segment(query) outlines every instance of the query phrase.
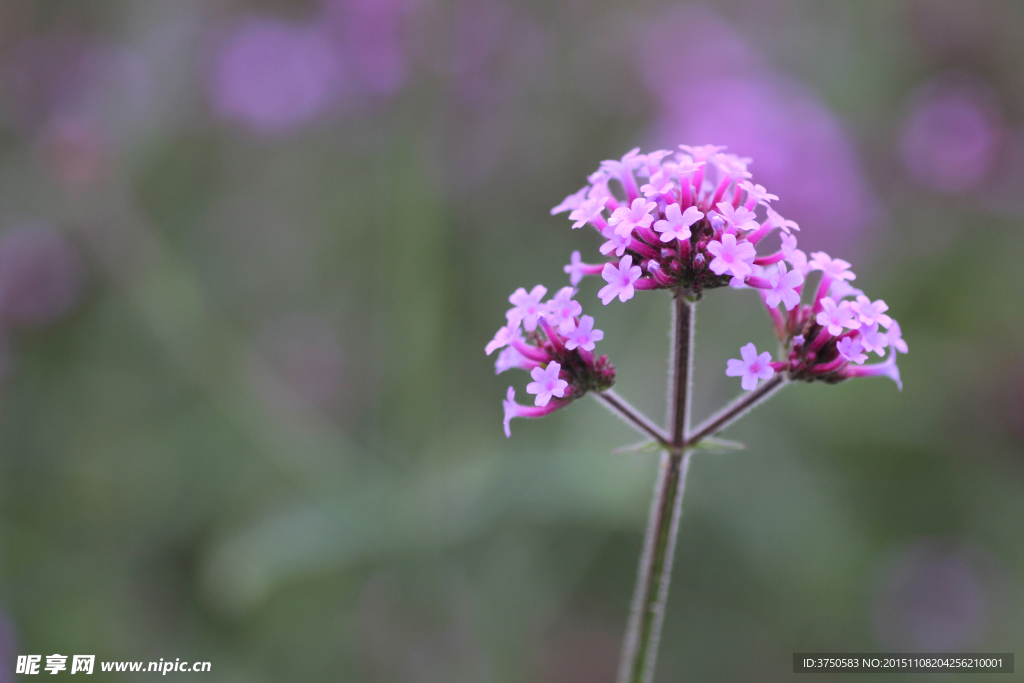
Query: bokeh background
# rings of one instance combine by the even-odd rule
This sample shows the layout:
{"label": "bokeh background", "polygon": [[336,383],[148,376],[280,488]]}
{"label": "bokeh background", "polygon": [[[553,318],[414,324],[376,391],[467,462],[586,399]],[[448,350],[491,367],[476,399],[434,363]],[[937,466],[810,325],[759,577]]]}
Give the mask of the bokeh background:
{"label": "bokeh background", "polygon": [[[523,682],[587,683],[613,680],[656,466],[652,456],[612,454],[638,437],[589,398],[542,421],[517,421],[505,440],[500,403],[510,382],[522,393],[525,374],[496,376],[484,352],[517,286],[560,288],[572,249],[595,261],[598,237],[548,213],[600,163],[632,148],[718,143],[754,160],[755,179],[780,196],[779,210],[802,225],[801,245],[852,260],[862,289],[888,302],[911,349],[901,360],[904,391],[884,379],[791,387],[726,434],[749,444],[745,453],[697,455],[691,471],[657,680],[787,681],[793,651],[1018,651],[1024,639],[1024,8],[1019,2],[731,0],[710,4],[634,1],[405,0],[98,2],[3,0],[0,17],[0,681],[12,681],[15,654],[96,654],[100,660],[211,660],[210,681]],[[660,291],[602,308],[592,279],[582,284],[581,301],[607,335],[599,347],[618,366],[619,392],[657,417],[663,414],[669,296]],[[747,340],[770,345],[770,326],[751,293],[718,290],[698,307],[696,420],[740,391],[724,365]]]}

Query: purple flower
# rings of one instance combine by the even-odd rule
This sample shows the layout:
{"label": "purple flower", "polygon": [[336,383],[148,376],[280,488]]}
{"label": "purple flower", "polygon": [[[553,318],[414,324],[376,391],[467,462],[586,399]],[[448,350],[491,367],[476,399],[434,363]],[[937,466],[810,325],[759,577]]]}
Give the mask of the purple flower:
{"label": "purple flower", "polygon": [[584,276],[601,274],[603,268],[603,264],[590,265],[582,262],[579,250],[572,252],[570,264],[563,266],[563,271],[570,275],[570,284],[575,287],[581,281]]}
{"label": "purple flower", "polygon": [[824,252],[815,252],[811,254],[812,260],[808,263],[812,269],[821,270],[824,275],[835,280],[852,280],[856,279],[856,275],[849,270],[851,263],[841,259],[832,259]]}
{"label": "purple flower", "polygon": [[653,180],[653,176],[662,168],[662,160],[673,153],[669,150],[662,149],[645,154],[641,154],[638,158],[642,160],[642,165],[638,168],[638,172],[649,177]]}
{"label": "purple flower", "polygon": [[778,196],[768,192],[763,185],[751,183],[750,181],[744,181],[739,185],[747,193],[747,208],[751,208],[757,204],[765,204],[779,200]]}
{"label": "purple flower", "polygon": [[611,225],[602,230],[602,235],[609,240],[599,247],[600,253],[607,255],[614,251],[616,256],[622,257],[626,249],[632,244],[632,239],[630,235],[619,235]]}
{"label": "purple flower", "polygon": [[524,369],[528,370],[538,366],[538,362],[528,359],[513,346],[505,346],[501,351],[496,359],[495,366],[495,374],[500,374],[510,369]]}
{"label": "purple flower", "polygon": [[518,288],[508,299],[515,306],[506,313],[510,326],[517,326],[521,320],[525,329],[531,332],[536,329],[539,316],[544,314],[546,307],[541,301],[547,292],[546,287],[537,284],[528,294],[524,288]]}
{"label": "purple flower", "polygon": [[504,429],[506,436],[510,438],[510,420],[516,418],[536,418],[544,416],[563,406],[566,402],[560,401],[546,402],[545,406],[538,406],[534,407],[518,405],[515,401],[515,393],[514,388],[510,386],[508,389],[506,398],[503,402],[504,416]]}
{"label": "purple flower", "polygon": [[722,177],[734,180],[751,177],[751,173],[747,169],[748,164],[753,160],[748,157],[739,157],[733,154],[725,153],[718,153],[711,158],[711,162],[718,168]]}
{"label": "purple flower", "polygon": [[828,295],[836,301],[843,299],[849,296],[859,296],[864,294],[861,290],[853,287],[845,280],[834,280],[831,284]]}
{"label": "purple flower", "polygon": [[721,241],[713,241],[708,244],[707,249],[715,258],[709,264],[710,269],[717,275],[730,274],[738,278],[743,278],[752,273],[752,266],[756,253],[754,246],[745,241],[738,243],[735,235],[727,233],[722,235]]}
{"label": "purple flower", "polygon": [[576,222],[571,226],[574,229],[582,227],[588,223],[597,223],[601,216],[607,202],[608,198],[603,196],[597,196],[584,201],[570,213],[569,219]]}
{"label": "purple flower", "polygon": [[561,334],[566,335],[576,327],[575,318],[583,312],[580,304],[572,299],[575,290],[571,287],[564,287],[546,304],[547,308],[545,316],[549,323],[555,326]]}
{"label": "purple flower", "polygon": [[521,338],[520,330],[518,323],[514,325],[510,324],[499,329],[494,338],[485,346],[485,351],[488,356],[495,350],[505,347],[515,339]]}
{"label": "purple flower", "polygon": [[800,229],[796,222],[788,219],[783,218],[780,214],[770,207],[766,206],[767,217],[771,224],[779,228],[785,235],[790,235],[791,230],[799,231]]}
{"label": "purple flower", "polygon": [[605,306],[617,296],[622,303],[628,300],[634,296],[634,283],[642,274],[642,269],[638,266],[632,266],[632,256],[626,254],[621,260],[617,267],[610,263],[605,264],[601,276],[609,283],[597,293]]}
{"label": "purple flower", "polygon": [[665,219],[654,222],[653,229],[661,234],[661,241],[666,243],[675,240],[688,240],[691,236],[690,227],[699,220],[703,218],[704,214],[694,206],[687,207],[684,213],[677,204],[673,203],[667,206],[665,210]]}
{"label": "purple flower", "polygon": [[822,310],[816,317],[816,322],[827,329],[829,334],[836,336],[841,335],[844,328],[857,329],[860,325],[852,309],[850,302],[844,300],[838,304],[828,296],[821,300]]}
{"label": "purple flower", "polygon": [[899,324],[894,320],[888,332],[889,345],[896,350],[904,354],[908,352],[908,347],[906,343],[902,338]]}
{"label": "purple flower", "polygon": [[695,162],[704,162],[723,150],[727,149],[727,146],[709,145],[693,146],[681,144],[678,147],[691,156]]}
{"label": "purple flower", "polygon": [[551,361],[546,368],[536,367],[531,370],[531,376],[534,381],[528,384],[526,388],[527,393],[536,394],[535,405],[539,407],[544,407],[549,403],[552,397],[562,398],[569,383],[559,378],[561,367],[559,363]]}
{"label": "purple flower", "polygon": [[725,221],[729,229],[736,231],[744,231],[755,230],[759,227],[754,212],[742,206],[737,208],[726,202],[721,202],[716,205],[717,211]]}
{"label": "purple flower", "polygon": [[648,198],[656,198],[662,195],[669,195],[674,189],[675,185],[671,179],[669,173],[663,170],[659,170],[650,177],[650,182],[640,187],[641,192]]}
{"label": "purple flower", "polygon": [[658,204],[637,197],[628,208],[620,207],[613,212],[608,222],[610,226],[614,226],[616,234],[622,237],[628,236],[637,227],[648,228],[655,218],[649,213],[656,208]]}
{"label": "purple flower", "polygon": [[577,192],[568,196],[559,204],[551,209],[551,215],[556,215],[568,211],[574,210],[581,206],[586,197],[587,193],[592,188],[588,185],[582,188]]}
{"label": "purple flower", "polygon": [[863,325],[858,329],[858,338],[861,342],[865,351],[873,352],[880,356],[884,356],[890,343],[890,337],[889,333],[879,330],[878,322],[869,326]]}
{"label": "purple flower", "polygon": [[49,226],[33,223],[18,228],[0,237],[0,315],[8,322],[20,325],[35,326],[53,322],[69,311],[81,295],[83,268],[79,254],[65,238]]}
{"label": "purple flower", "polygon": [[851,307],[858,316],[860,321],[863,325],[868,326],[875,324],[880,324],[887,329],[892,325],[892,318],[884,313],[888,308],[887,304],[882,300],[871,302],[869,298],[861,294],[856,297],[856,302],[851,303]]}
{"label": "purple flower", "polygon": [[801,297],[795,289],[804,283],[804,277],[800,272],[795,270],[787,272],[784,263],[780,262],[777,271],[768,276],[768,280],[771,288],[767,291],[765,300],[768,306],[777,307],[781,301],[787,310],[792,310],[800,303]]}
{"label": "purple flower", "polygon": [[567,334],[566,348],[572,350],[578,347],[588,351],[593,351],[595,347],[595,343],[603,339],[604,335],[603,331],[594,329],[594,320],[591,316],[583,315],[580,319],[578,326]]}
{"label": "purple flower", "polygon": [[848,378],[874,376],[883,376],[888,377],[895,382],[900,390],[902,390],[902,385],[899,370],[896,364],[896,350],[894,347],[889,356],[884,362],[869,365],[857,366],[858,367],[847,366],[842,370],[842,375]]}
{"label": "purple flower", "polygon": [[732,377],[742,377],[741,385],[744,390],[750,391],[757,387],[759,380],[771,378],[774,374],[774,370],[770,365],[772,358],[768,351],[758,355],[754,343],[749,343],[741,348],[741,359],[728,359],[726,375]]}
{"label": "purple flower", "polygon": [[864,347],[860,339],[852,337],[843,337],[837,343],[837,349],[841,357],[848,361],[858,364],[862,364],[867,360],[867,356],[863,353]]}

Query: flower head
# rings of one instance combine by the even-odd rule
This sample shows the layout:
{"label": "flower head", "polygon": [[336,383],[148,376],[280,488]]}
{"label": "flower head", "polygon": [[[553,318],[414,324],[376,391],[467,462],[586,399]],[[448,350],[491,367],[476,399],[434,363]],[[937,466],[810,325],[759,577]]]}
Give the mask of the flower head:
{"label": "flower head", "polygon": [[[603,331],[594,329],[594,318],[582,314],[582,307],[572,299],[573,287],[564,287],[538,309],[533,304],[547,292],[540,285],[529,293],[520,288],[512,297],[518,301],[517,307],[508,313],[509,324],[499,330],[485,350],[489,355],[500,348],[494,371],[499,374],[510,369],[530,370],[533,381],[527,387],[528,392],[536,395],[534,407],[515,404],[514,389],[510,388],[504,404],[506,436],[509,434],[509,421],[515,417],[539,417],[566,405],[590,391],[605,391],[614,384],[615,370],[606,356],[594,357],[595,344],[604,337]],[[526,316],[531,311],[535,317],[533,330],[522,331]],[[528,312],[519,312],[520,306],[528,308]]]}
{"label": "flower head", "polygon": [[[564,269],[574,287],[585,276],[600,273],[607,284],[597,294],[604,304],[632,299],[637,290],[665,289],[694,298],[709,288],[756,289],[762,298],[786,357],[774,362],[768,353],[758,355],[752,344],[742,348],[742,360],[730,360],[729,376],[742,376],[745,389],[778,372],[791,380],[837,382],[853,377],[883,374],[899,379],[894,355],[878,366],[863,366],[868,354],[905,353],[907,349],[898,324],[887,314],[888,306],[882,300],[873,300],[849,283],[857,278],[849,262],[820,251],[807,254],[798,247],[799,224],[780,215],[770,204],[780,199],[754,180],[749,170],[751,159],[724,152],[725,147],[680,145],[680,152],[669,154],[665,149],[645,154],[634,148],[619,160],[604,161],[597,172],[588,176],[589,189],[569,196],[557,208],[570,210],[576,228],[588,223],[605,238],[599,252],[609,258],[602,264],[585,264],[577,251]],[[560,315],[551,312],[540,324],[557,326],[564,353],[588,354],[601,335],[589,317],[573,313],[571,329],[568,309]],[[533,369],[553,360],[561,363],[563,378],[575,389],[574,378],[565,375],[569,366],[554,351],[540,360],[523,351],[525,360],[516,361]],[[822,276],[810,303],[802,303],[802,291],[811,270],[822,270]],[[509,313],[510,325],[527,322],[531,309],[525,300]],[[781,247],[777,251],[759,250],[773,231],[780,230]],[[491,344],[498,349],[508,332],[499,334]],[[648,178],[638,189],[636,177]],[[509,342],[505,349],[522,349]]]}

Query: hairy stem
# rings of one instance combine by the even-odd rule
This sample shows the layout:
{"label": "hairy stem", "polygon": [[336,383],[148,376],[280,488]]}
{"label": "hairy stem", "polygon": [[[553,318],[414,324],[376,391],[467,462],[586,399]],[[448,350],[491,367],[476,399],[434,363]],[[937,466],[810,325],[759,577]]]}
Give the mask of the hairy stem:
{"label": "hairy stem", "polygon": [[639,430],[652,438],[666,448],[672,448],[669,436],[659,427],[610,389],[603,392],[592,394],[603,402],[617,414]]}
{"label": "hairy stem", "polygon": [[756,389],[740,397],[703,423],[686,439],[684,447],[691,448],[705,438],[713,436],[738,419],[744,414],[755,406],[768,398],[776,391],[788,382],[781,374],[776,374]]}
{"label": "hairy stem", "polygon": [[653,677],[660,634],[668,594],[675,543],[681,515],[681,505],[689,456],[684,453],[690,404],[690,379],[692,375],[692,345],[694,306],[678,291],[674,301],[673,329],[670,364],[669,412],[668,419],[671,449],[663,454],[657,479],[643,551],[641,556],[632,609],[626,632],[618,679],[620,683],[650,683]]}

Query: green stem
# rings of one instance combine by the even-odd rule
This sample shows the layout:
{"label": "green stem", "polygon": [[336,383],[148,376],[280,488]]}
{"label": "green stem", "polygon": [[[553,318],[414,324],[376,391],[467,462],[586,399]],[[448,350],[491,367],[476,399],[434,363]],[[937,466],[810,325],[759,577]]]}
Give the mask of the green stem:
{"label": "green stem", "polygon": [[650,683],[653,678],[660,635],[668,593],[676,539],[681,515],[681,506],[689,455],[684,453],[690,406],[690,384],[692,373],[692,348],[694,307],[680,291],[675,298],[670,373],[669,414],[668,418],[672,450],[663,454],[639,567],[631,614],[627,627],[618,679],[620,683]]}

